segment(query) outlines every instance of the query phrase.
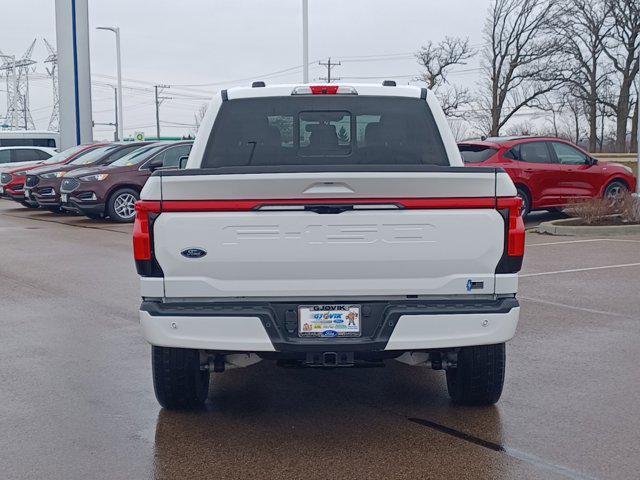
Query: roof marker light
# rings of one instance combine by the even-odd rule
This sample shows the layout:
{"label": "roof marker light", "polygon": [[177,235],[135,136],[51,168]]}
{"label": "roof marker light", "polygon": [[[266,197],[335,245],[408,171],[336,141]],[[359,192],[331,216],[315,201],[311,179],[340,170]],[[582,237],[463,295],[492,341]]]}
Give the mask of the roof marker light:
{"label": "roof marker light", "polygon": [[311,86],[301,86],[294,88],[291,95],[357,95],[358,93],[355,88],[351,87],[334,85],[313,85]]}

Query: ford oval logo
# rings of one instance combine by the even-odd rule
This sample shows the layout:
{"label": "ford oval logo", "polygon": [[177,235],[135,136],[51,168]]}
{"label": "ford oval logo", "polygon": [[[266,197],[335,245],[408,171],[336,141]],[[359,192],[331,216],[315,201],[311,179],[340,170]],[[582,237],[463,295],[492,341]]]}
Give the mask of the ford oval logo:
{"label": "ford oval logo", "polygon": [[339,333],[334,330],[327,330],[322,333],[322,336],[329,337],[336,337],[338,334]]}
{"label": "ford oval logo", "polygon": [[194,259],[203,257],[207,254],[206,250],[199,248],[187,248],[181,252],[181,255],[187,258]]}

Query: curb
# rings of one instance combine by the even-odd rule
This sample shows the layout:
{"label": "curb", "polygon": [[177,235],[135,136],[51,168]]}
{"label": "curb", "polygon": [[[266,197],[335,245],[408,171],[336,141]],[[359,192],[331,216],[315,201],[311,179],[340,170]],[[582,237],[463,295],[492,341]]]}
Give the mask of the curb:
{"label": "curb", "polygon": [[555,221],[544,222],[537,226],[537,233],[561,236],[608,236],[627,235],[640,234],[640,225],[627,225],[605,226],[579,226],[563,225],[562,223],[569,220],[553,220]]}

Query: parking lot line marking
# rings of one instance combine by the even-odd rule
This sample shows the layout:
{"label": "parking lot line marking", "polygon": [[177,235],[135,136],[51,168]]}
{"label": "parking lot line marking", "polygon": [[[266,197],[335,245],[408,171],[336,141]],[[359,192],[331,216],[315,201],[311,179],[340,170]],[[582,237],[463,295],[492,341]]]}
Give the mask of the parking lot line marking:
{"label": "parking lot line marking", "polygon": [[565,304],[563,303],[550,301],[534,298],[518,295],[518,298],[523,300],[541,304],[560,307],[584,312],[588,313],[592,313],[601,315],[612,316],[633,320],[638,320],[630,316],[618,313],[608,311],[604,311]]}
{"label": "parking lot line marking", "polygon": [[519,274],[519,278],[523,278],[539,276],[579,272],[597,270],[606,269],[623,268],[627,267],[640,266],[640,263],[630,263],[628,264],[608,265],[606,266],[590,267],[574,269],[561,270],[557,271],[543,272],[520,275]]}

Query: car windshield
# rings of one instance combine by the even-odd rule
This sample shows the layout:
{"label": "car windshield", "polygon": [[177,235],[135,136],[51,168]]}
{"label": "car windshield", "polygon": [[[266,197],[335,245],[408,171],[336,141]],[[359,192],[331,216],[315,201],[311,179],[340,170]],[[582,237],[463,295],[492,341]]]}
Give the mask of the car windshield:
{"label": "car windshield", "polygon": [[131,166],[136,165],[145,161],[152,156],[166,147],[166,145],[151,145],[137,149],[130,153],[115,161],[109,165],[113,167],[127,166]]}
{"label": "car windshield", "polygon": [[72,165],[86,165],[94,163],[104,157],[108,153],[119,147],[116,145],[112,145],[110,146],[97,148],[88,152],[88,153],[82,155],[78,158],[69,163]]}
{"label": "car windshield", "polygon": [[[44,160],[43,165],[49,165],[63,162],[76,155],[88,146],[84,145],[77,145],[79,146],[72,147],[54,155],[45,161]],[[88,148],[87,152],[91,150]]]}
{"label": "car windshield", "polygon": [[464,163],[481,163],[487,160],[492,156],[498,151],[497,149],[485,146],[479,145],[459,145],[459,149]]}
{"label": "car windshield", "polygon": [[426,101],[415,98],[356,96],[316,95],[239,99],[223,102],[205,150],[202,166],[206,168],[255,166],[394,165],[448,165],[449,161],[435,121]]}

